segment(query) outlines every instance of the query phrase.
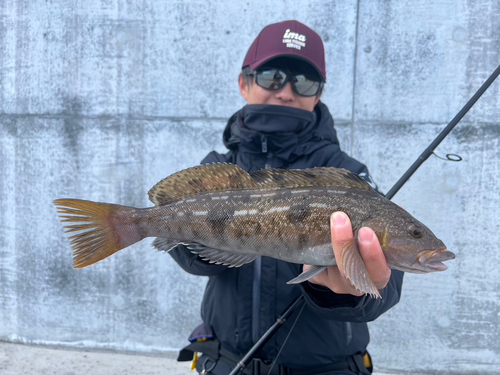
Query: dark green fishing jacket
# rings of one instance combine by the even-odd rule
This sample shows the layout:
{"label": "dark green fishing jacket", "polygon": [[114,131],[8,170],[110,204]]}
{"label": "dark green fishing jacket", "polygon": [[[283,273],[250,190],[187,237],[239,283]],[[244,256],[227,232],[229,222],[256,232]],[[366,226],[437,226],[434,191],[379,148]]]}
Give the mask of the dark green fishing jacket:
{"label": "dark green fishing jacket", "polygon": [[[400,299],[403,272],[393,270],[389,284],[381,292],[382,299],[375,299],[366,296],[338,295],[328,289],[305,282],[299,285],[286,285],[287,282],[301,273],[303,266],[265,257],[238,268],[210,264],[181,246],[169,252],[183,269],[192,274],[209,276],[201,310],[201,316],[207,328],[221,343],[224,348],[240,356],[244,355],[275,321],[288,305],[303,293],[307,304],[278,360],[279,364],[289,367],[306,369],[328,364],[354,354],[364,352],[369,342],[367,322],[374,320],[397,303]],[[225,162],[236,164],[250,173],[265,168],[300,169],[316,167],[334,167],[345,168],[358,174],[372,184],[367,167],[341,151],[334,127],[334,121],[327,107],[320,102],[313,112],[280,106],[260,105],[248,105],[231,117],[223,134],[223,142],[230,151],[224,155],[212,151],[201,163]],[[274,360],[297,316],[297,310],[280,331],[268,342],[259,356],[263,359]]]}

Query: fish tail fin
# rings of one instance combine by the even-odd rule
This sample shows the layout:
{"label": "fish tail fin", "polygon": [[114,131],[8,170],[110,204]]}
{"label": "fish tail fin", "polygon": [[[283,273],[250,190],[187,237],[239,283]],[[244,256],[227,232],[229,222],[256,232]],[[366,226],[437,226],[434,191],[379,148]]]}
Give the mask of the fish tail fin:
{"label": "fish tail fin", "polygon": [[73,199],[58,199],[53,202],[56,205],[60,220],[64,227],[66,233],[76,233],[69,237],[73,253],[73,268],[83,268],[98,262],[127,247],[147,237],[140,233],[135,222],[131,218],[131,214],[139,210],[135,208],[112,204],[100,203],[90,201]]}

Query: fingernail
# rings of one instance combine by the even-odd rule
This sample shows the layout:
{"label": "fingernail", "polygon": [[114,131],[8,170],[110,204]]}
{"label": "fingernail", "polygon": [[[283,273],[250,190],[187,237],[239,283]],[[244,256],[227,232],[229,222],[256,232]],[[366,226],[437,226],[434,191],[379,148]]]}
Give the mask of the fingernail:
{"label": "fingernail", "polygon": [[374,237],[373,232],[369,229],[364,227],[360,229],[358,233],[358,237],[359,241],[364,243],[367,244],[371,244],[373,241]]}
{"label": "fingernail", "polygon": [[341,227],[345,226],[346,222],[346,216],[344,213],[340,212],[335,212],[332,216],[332,221],[334,226],[337,227]]}

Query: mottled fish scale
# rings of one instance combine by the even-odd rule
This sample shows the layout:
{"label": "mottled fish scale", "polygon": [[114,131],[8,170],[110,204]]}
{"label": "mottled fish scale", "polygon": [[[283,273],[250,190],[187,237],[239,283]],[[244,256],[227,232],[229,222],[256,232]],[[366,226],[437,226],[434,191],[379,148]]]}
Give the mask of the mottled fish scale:
{"label": "mottled fish scale", "polygon": [[[299,263],[312,263],[322,257],[321,265],[331,265],[335,263],[331,249],[330,245],[329,224],[330,214],[337,210],[344,210],[349,206],[354,226],[359,225],[370,214],[361,206],[355,207],[362,194],[352,194],[347,190],[340,194],[340,187],[334,196],[324,188],[294,189],[281,189],[274,190],[250,190],[234,192],[216,192],[204,194],[182,201],[180,205],[175,202],[168,206],[157,207],[163,214],[156,215],[158,222],[149,221],[151,236],[163,236],[167,231],[169,238],[175,237],[180,241],[192,241],[216,249],[269,256]],[[321,254],[321,248],[326,254]]]}
{"label": "mottled fish scale", "polygon": [[[314,265],[311,269],[289,283],[302,282],[320,273],[328,266],[336,264],[330,238],[330,215],[337,210],[348,214],[351,220],[355,237],[360,227],[367,226],[373,229],[380,241],[390,267],[410,272],[432,272],[447,268],[440,262],[455,257],[429,229],[405,211],[380,195],[358,176],[348,171],[334,168],[318,168],[288,171],[273,169],[262,170],[250,175],[237,166],[228,164],[214,164],[191,168],[174,174],[155,185],[148,194],[155,207],[144,209],[70,199],[56,199],[55,203],[74,250],[74,267],[87,267],[146,237],[157,237],[153,244],[157,249],[168,251],[180,243],[209,262],[237,267],[252,261],[260,255],[297,263]],[[365,293],[378,297],[379,293],[369,277],[356,241],[352,240],[342,250],[342,265],[354,286]]]}

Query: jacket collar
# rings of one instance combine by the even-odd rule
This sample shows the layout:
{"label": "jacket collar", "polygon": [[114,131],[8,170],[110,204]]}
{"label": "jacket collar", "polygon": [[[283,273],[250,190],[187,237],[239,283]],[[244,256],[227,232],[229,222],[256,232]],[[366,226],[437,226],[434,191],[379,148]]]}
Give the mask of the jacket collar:
{"label": "jacket collar", "polygon": [[300,156],[308,154],[327,144],[339,144],[334,127],[334,122],[328,108],[320,101],[313,112],[288,107],[271,105],[248,105],[244,107],[230,118],[223,134],[223,141],[228,149],[252,154],[257,157],[260,153],[264,158],[269,152],[286,162],[291,162]]}

